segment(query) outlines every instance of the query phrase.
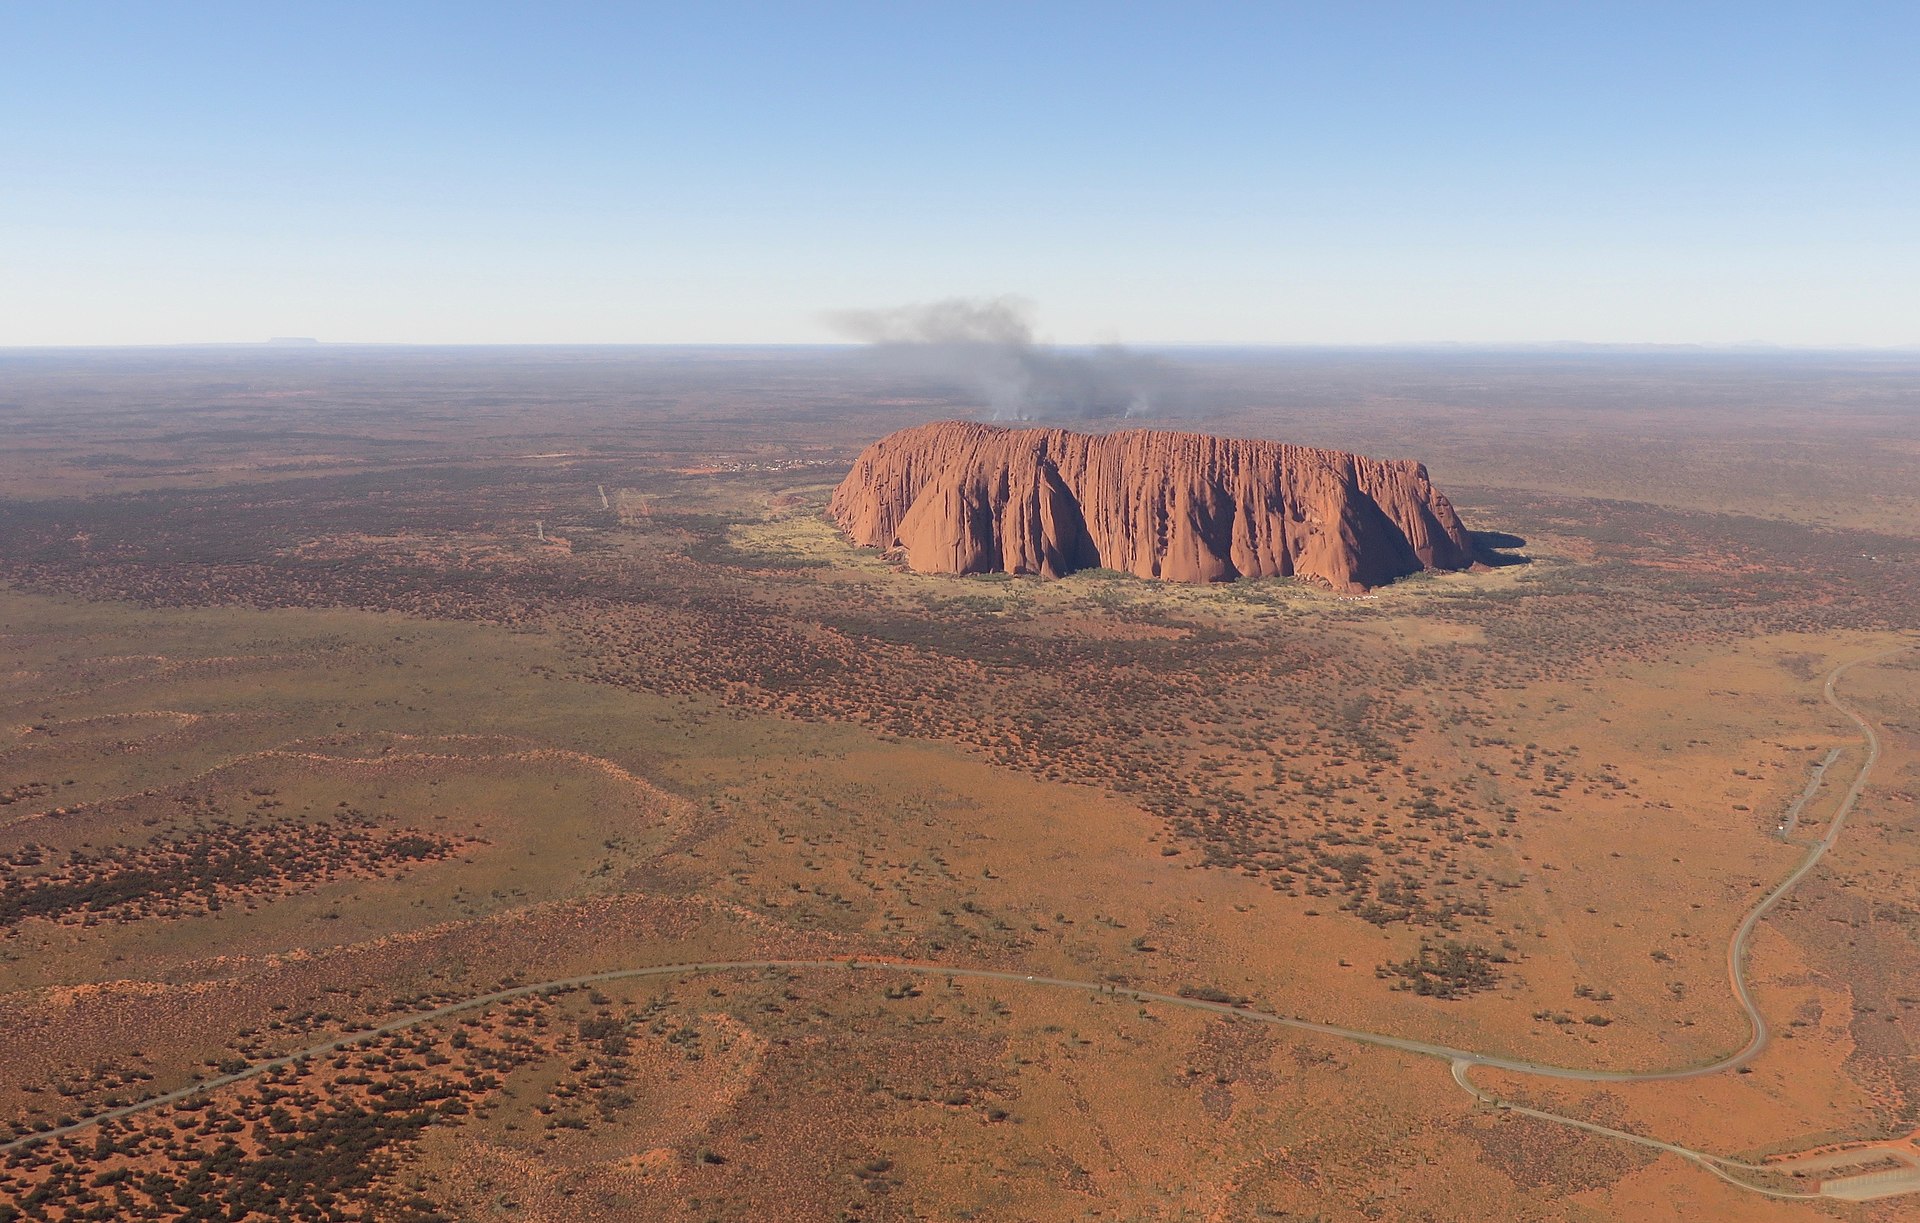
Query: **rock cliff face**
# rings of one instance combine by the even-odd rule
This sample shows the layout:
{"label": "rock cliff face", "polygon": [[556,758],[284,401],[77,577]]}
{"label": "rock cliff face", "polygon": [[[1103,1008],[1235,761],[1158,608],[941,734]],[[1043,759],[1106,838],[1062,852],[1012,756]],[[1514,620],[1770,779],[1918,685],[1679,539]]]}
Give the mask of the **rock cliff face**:
{"label": "rock cliff face", "polygon": [[1473,560],[1469,537],[1449,501],[1430,484],[1424,465],[1263,441],[1141,429],[1092,436],[1059,429],[1012,429],[971,422],[942,422],[899,431],[868,446],[830,500],[830,514],[857,545],[904,548],[911,568],[924,573],[1008,572],[1056,577],[1086,567],[1103,566],[1143,576],[1196,583],[1279,574],[1316,579],[1341,592],[1358,592],[1420,570],[1466,568]]}

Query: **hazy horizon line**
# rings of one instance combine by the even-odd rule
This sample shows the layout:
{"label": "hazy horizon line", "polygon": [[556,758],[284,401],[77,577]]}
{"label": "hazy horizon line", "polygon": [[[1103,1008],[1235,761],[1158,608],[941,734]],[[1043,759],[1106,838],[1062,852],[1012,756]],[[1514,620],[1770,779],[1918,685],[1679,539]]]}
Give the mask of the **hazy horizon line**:
{"label": "hazy horizon line", "polygon": [[[1803,354],[1920,355],[1920,340],[1902,344],[1805,344],[1753,341],[1722,343],[1694,342],[1553,340],[1549,341],[1158,341],[1049,342],[1049,348],[1076,351],[1114,347],[1150,351],[1217,351],[1536,352],[1545,353],[1622,352],[1730,354],[1734,355]],[[280,337],[264,340],[237,340],[0,344],[0,353],[219,350],[271,351],[288,353],[357,349],[507,349],[800,350],[826,352],[855,352],[873,348],[871,344],[847,341],[467,341],[323,340],[305,337]]]}

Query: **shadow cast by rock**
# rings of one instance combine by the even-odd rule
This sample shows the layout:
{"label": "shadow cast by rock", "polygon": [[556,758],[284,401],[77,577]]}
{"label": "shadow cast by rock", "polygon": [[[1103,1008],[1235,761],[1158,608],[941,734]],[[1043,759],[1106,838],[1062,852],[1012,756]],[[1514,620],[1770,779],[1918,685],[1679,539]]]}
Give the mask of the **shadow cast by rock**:
{"label": "shadow cast by rock", "polygon": [[1525,547],[1528,542],[1522,537],[1501,531],[1470,531],[1469,535],[1477,563],[1493,568],[1530,564],[1530,558],[1513,550]]}

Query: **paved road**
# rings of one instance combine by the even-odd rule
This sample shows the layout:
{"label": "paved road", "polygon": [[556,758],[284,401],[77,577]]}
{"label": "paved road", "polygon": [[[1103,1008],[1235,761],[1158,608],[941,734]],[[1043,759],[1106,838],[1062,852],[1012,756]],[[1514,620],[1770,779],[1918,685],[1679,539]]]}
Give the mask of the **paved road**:
{"label": "paved road", "polygon": [[505,988],[390,1021],[59,1127],[0,1144],[2,1154],[234,1084],[307,1058],[317,1057],[424,1023],[517,998],[562,993],[603,983],[646,978],[741,972],[840,970],[992,980],[1062,989],[1215,1013],[1447,1061],[1458,1084],[1481,1101],[1499,1108],[1682,1156],[1745,1189],[1778,1197],[1809,1197],[1753,1185],[1730,1175],[1729,1169],[1760,1171],[1760,1167],[1562,1115],[1512,1104],[1475,1087],[1468,1075],[1474,1067],[1486,1067],[1559,1079],[1601,1082],[1641,1082],[1684,1079],[1720,1073],[1752,1061],[1767,1045],[1770,1032],[1745,980],[1745,963],[1751,936],[1759,921],[1817,865],[1839,836],[1879,760],[1882,745],[1874,726],[1836,696],[1835,683],[1848,670],[1913,648],[1901,646],[1839,665],[1825,678],[1824,697],[1858,726],[1867,740],[1868,753],[1824,835],[1812,845],[1800,864],[1746,914],[1730,941],[1726,963],[1735,996],[1748,1015],[1752,1036],[1742,1049],[1710,1064],[1650,1071],[1608,1071],[1559,1066],[1462,1049],[1229,1004],[1099,982],[965,966],[870,959],[707,961],[618,969]]}
{"label": "paved road", "polygon": [[[1840,700],[1835,690],[1839,678],[1852,668],[1904,652],[1911,647],[1901,646],[1840,664],[1827,675],[1823,688],[1825,699],[1858,726],[1867,743],[1867,755],[1835,813],[1825,835],[1811,845],[1801,863],[1745,915],[1728,944],[1727,965],[1732,990],[1749,1018],[1750,1039],[1742,1049],[1709,1065],[1649,1072],[1574,1071],[1544,1066],[1517,1066],[1499,1059],[1466,1057],[1452,1063],[1455,1082],[1484,1102],[1527,1115],[1684,1156],[1738,1186],[1774,1197],[1812,1197],[1818,1193],[1787,1193],[1755,1185],[1730,1175],[1728,1169],[1762,1171],[1762,1167],[1669,1144],[1562,1115],[1511,1104],[1479,1089],[1470,1081],[1469,1072],[1477,1064],[1565,1079],[1636,1082],[1684,1079],[1716,1074],[1745,1065],[1759,1055],[1770,1039],[1769,1028],[1751,993],[1744,969],[1752,935],[1761,919],[1813,869],[1836,842],[1879,760],[1882,745],[1875,727],[1857,711]],[[1793,806],[1795,816],[1812,791],[1812,786]],[[1834,759],[1831,754],[1822,764],[1815,785]]]}
{"label": "paved road", "polygon": [[1735,1186],[1768,1196],[1780,1198],[1803,1198],[1821,1196],[1815,1192],[1782,1191],[1755,1184],[1735,1176],[1731,1170],[1764,1171],[1764,1167],[1734,1160],[1565,1115],[1516,1104],[1500,1099],[1474,1085],[1468,1076],[1472,1063],[1457,1059],[1452,1066],[1454,1080],[1458,1085],[1482,1102],[1506,1111],[1558,1124],[1685,1158]]}
{"label": "paved road", "polygon": [[241,1082],[304,1059],[321,1056],[395,1032],[465,1012],[524,997],[563,993],[604,983],[653,977],[688,977],[716,973],[826,970],[896,973],[999,981],[1062,989],[1205,1011],[1447,1060],[1522,1069],[1528,1065],[1440,1045],[1276,1014],[1248,1007],[1094,981],[935,963],[918,963],[854,958],[821,960],[758,960],[690,962],[605,971],[501,989],[421,1012],[413,1013],[160,1095],[89,1116],[71,1124],[0,1143],[0,1154]]}
{"label": "paved road", "polygon": [[1731,989],[1748,1017],[1751,1038],[1743,1048],[1714,1062],[1696,1066],[1650,1071],[1599,1071],[1560,1067],[1481,1055],[1466,1055],[1470,1063],[1555,1078],[1605,1082],[1639,1082],[1686,1079],[1711,1075],[1738,1068],[1756,1058],[1771,1038],[1767,1023],[1752,996],[1744,971],[1751,938],[1760,921],[1817,865],[1840,836],[1879,759],[1882,745],[1876,729],[1861,715],[1838,698],[1834,685],[1850,669],[1904,652],[1911,647],[1898,647],[1843,663],[1828,674],[1823,689],[1826,700],[1858,726],[1868,743],[1866,757],[1833,817],[1825,835],[1810,845],[1800,864],[1748,911],[1729,941],[1726,962]]}

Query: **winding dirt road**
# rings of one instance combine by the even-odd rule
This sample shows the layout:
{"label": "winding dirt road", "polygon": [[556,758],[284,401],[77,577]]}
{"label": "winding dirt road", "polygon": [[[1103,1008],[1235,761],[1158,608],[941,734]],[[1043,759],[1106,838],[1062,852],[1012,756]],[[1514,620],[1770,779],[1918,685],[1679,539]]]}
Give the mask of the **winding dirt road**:
{"label": "winding dirt road", "polygon": [[1771,1033],[1747,983],[1745,970],[1751,936],[1761,919],[1816,867],[1841,834],[1881,755],[1881,740],[1873,724],[1837,696],[1835,684],[1846,671],[1915,648],[1903,646],[1855,659],[1834,668],[1825,678],[1824,698],[1862,730],[1868,753],[1823,836],[1811,845],[1799,865],[1747,912],[1729,942],[1726,962],[1733,993],[1747,1014],[1752,1036],[1742,1049],[1708,1064],[1646,1071],[1609,1071],[1557,1066],[1340,1026],[1236,1005],[1100,982],[956,965],[871,959],[706,961],[616,969],[500,989],[382,1023],[68,1124],[0,1143],[1,1154],[238,1083],[288,1065],[452,1015],[527,996],[563,993],[604,983],[654,977],[688,977],[721,973],[781,971],[875,972],[1003,981],[1209,1012],[1447,1061],[1457,1084],[1486,1105],[1686,1158],[1740,1188],[1773,1197],[1810,1198],[1820,1193],[1781,1191],[1742,1180],[1733,1173],[1766,1168],[1568,1116],[1506,1102],[1471,1083],[1470,1070],[1485,1067],[1557,1079],[1599,1082],[1646,1082],[1695,1078],[1734,1070],[1753,1060],[1767,1045]]}

